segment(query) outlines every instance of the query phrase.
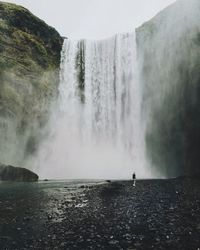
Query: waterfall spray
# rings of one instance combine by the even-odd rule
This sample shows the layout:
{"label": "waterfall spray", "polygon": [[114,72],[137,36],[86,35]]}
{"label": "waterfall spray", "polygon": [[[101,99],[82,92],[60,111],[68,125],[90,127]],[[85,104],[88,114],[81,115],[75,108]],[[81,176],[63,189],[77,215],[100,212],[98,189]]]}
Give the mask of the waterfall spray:
{"label": "waterfall spray", "polygon": [[140,178],[151,177],[150,169],[147,166],[145,158],[144,131],[144,127],[141,118],[141,108],[142,92],[138,77],[137,59],[135,33],[130,34],[119,34],[109,39],[97,41],[83,40],[77,41],[65,39],[61,57],[60,75],[59,98],[57,108],[53,113],[50,126],[50,136],[42,146],[39,154],[40,174],[52,178],[129,178],[134,170]]}

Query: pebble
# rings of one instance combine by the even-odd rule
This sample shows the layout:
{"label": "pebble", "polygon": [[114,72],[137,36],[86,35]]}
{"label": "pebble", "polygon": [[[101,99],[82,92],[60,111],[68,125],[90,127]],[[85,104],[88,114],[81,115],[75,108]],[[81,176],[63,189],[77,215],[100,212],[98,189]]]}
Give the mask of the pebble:
{"label": "pebble", "polygon": [[63,242],[59,245],[62,247],[66,246],[68,244],[65,242]]}
{"label": "pebble", "polygon": [[119,244],[119,241],[115,240],[112,240],[110,241],[109,242],[110,245],[115,245]]}

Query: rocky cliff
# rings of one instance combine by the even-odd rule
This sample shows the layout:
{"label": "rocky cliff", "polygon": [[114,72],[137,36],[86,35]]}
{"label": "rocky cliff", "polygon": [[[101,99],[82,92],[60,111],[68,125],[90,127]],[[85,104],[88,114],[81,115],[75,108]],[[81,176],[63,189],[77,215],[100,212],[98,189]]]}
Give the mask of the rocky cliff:
{"label": "rocky cliff", "polygon": [[179,0],[174,4],[165,9],[154,18],[137,29],[137,33],[138,55],[141,68],[140,75],[144,90],[143,103],[143,115],[147,122],[146,131],[146,136],[147,154],[152,164],[158,170],[168,176],[174,176],[182,174],[200,173],[199,163],[200,157],[200,0]]}
{"label": "rocky cliff", "polygon": [[6,164],[10,164],[22,166],[27,157],[35,152],[41,134],[41,130],[44,126],[49,114],[49,108],[52,101],[56,95],[59,78],[59,72],[60,56],[63,40],[55,29],[49,26],[41,20],[32,14],[26,9],[18,5],[0,2],[0,161]]}

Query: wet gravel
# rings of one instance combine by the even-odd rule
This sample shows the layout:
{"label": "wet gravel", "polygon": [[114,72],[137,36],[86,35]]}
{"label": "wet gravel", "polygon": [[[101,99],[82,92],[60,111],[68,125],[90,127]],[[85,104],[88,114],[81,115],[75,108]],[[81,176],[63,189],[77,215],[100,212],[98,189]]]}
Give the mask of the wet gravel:
{"label": "wet gravel", "polygon": [[0,183],[0,249],[103,249],[127,249],[131,250],[138,249],[146,250],[151,249],[172,249],[200,250],[200,180],[193,178],[179,178],[170,180],[145,180],[137,181],[135,189],[132,185],[132,181],[115,182],[94,186],[85,185],[72,187],[65,183],[30,184],[8,183]]}

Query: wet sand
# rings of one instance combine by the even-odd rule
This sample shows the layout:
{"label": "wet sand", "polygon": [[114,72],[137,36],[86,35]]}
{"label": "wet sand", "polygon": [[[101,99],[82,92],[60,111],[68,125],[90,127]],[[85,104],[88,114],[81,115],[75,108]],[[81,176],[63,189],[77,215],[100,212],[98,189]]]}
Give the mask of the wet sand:
{"label": "wet sand", "polygon": [[200,180],[193,178],[180,178],[169,180],[145,180],[137,181],[136,188],[132,187],[132,181],[121,181],[92,186],[84,185],[70,185],[64,182],[56,183],[38,183],[33,184],[13,183],[0,183],[0,249],[107,249],[140,249],[144,250],[149,249],[178,249],[195,250],[200,249]]}

